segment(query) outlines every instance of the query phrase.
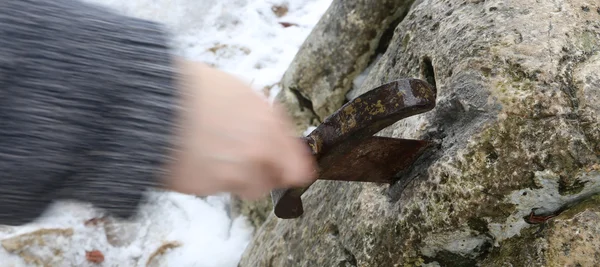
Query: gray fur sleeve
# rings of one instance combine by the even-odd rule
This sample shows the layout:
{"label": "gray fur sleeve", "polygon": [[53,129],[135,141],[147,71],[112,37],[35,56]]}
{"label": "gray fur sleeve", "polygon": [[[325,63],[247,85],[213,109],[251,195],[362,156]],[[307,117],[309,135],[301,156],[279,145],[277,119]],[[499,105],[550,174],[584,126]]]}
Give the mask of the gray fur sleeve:
{"label": "gray fur sleeve", "polygon": [[164,30],[157,24],[119,15],[97,7],[73,0],[0,0],[0,224],[15,225],[26,223],[36,219],[53,200],[70,199],[91,203],[119,217],[130,217],[135,211],[146,188],[159,186],[173,141],[172,136],[177,99],[171,57]]}

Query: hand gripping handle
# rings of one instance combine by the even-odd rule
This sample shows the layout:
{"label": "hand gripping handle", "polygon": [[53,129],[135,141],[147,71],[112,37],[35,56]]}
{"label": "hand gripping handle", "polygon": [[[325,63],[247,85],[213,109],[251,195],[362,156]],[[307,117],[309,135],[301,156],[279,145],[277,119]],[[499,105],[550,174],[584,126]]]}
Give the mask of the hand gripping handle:
{"label": "hand gripping handle", "polygon": [[[367,139],[372,137],[376,133],[402,119],[431,110],[435,107],[436,89],[424,81],[417,79],[402,79],[384,84],[353,99],[328,117],[314,130],[305,139],[318,164],[318,180],[324,178],[321,176],[341,158],[345,156]],[[304,214],[301,197],[310,185],[300,188],[276,189],[271,192],[275,216],[285,219],[296,218]],[[346,166],[351,169],[354,166]]]}

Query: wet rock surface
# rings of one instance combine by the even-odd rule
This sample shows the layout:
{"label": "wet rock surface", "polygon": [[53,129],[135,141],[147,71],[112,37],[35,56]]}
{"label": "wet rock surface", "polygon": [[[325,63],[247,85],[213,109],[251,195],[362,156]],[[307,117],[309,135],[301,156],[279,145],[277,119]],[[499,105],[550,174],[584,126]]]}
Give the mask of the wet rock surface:
{"label": "wet rock surface", "polygon": [[[440,143],[439,148],[426,156],[409,171],[398,175],[399,181],[391,186],[318,181],[303,196],[305,214],[297,220],[281,220],[271,215],[262,226],[246,251],[239,266],[510,266],[584,266],[600,264],[592,252],[596,241],[584,242],[597,234],[598,213],[586,203],[596,201],[600,188],[600,46],[600,14],[592,12],[600,6],[584,1],[483,1],[417,1],[395,29],[389,47],[373,65],[362,85],[346,95],[353,97],[386,82],[412,76],[426,80],[438,88],[438,100],[436,110],[401,121],[379,133],[383,136],[433,139]],[[316,93],[306,96],[313,104],[328,99]],[[346,16],[329,10],[324,20]],[[323,112],[333,111],[336,103]],[[329,49],[324,45],[312,49]]]}

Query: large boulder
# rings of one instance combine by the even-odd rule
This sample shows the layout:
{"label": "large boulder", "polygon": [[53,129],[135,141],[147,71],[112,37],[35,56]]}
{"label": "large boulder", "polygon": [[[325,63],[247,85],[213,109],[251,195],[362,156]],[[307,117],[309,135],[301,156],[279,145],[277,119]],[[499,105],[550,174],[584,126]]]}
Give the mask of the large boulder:
{"label": "large boulder", "polygon": [[[372,67],[363,83],[346,95],[353,97],[382,83],[401,78],[415,77],[430,81],[438,90],[438,105],[433,111],[406,119],[380,132],[382,136],[431,139],[439,142],[439,147],[398,177],[399,181],[390,187],[370,184],[318,181],[304,195],[305,215],[295,220],[282,220],[270,215],[255,236],[240,262],[240,266],[556,266],[585,266],[600,265],[600,259],[596,255],[599,215],[596,194],[600,192],[600,29],[600,5],[597,1],[423,0],[414,3],[408,13],[395,29],[390,44]],[[306,105],[327,102],[337,91],[304,93]],[[322,20],[347,20],[350,16],[347,9],[330,9]],[[312,35],[306,43],[320,44],[312,50],[334,49]],[[319,113],[320,117],[340,106],[343,102],[333,101]],[[291,105],[287,105],[289,113],[300,112]],[[304,76],[311,77],[311,68],[305,68]],[[315,59],[315,72],[323,66]],[[278,98],[285,104],[286,98]]]}
{"label": "large boulder", "polygon": [[394,28],[407,12],[410,5],[414,0],[405,1],[389,0],[356,0],[352,1],[333,1],[321,20],[316,24],[309,36],[300,48],[291,64],[279,83],[281,88],[276,97],[276,101],[285,107],[294,120],[297,133],[302,133],[309,126],[317,124],[343,104],[345,100],[346,93],[351,89],[354,78],[360,74],[375,56],[379,48],[385,47]]}
{"label": "large boulder", "polygon": [[[294,121],[295,131],[298,135],[303,135],[308,127],[316,125],[345,102],[346,95],[353,86],[353,82],[360,73],[389,43],[393,30],[398,23],[406,14],[414,0],[403,1],[387,0],[360,0],[356,1],[333,1],[325,15],[315,26],[307,39],[299,49],[293,61],[275,89],[275,101],[283,107]],[[266,219],[265,215],[270,213],[272,209],[271,197],[267,197],[251,202],[233,198],[234,213],[246,216],[257,229]]]}

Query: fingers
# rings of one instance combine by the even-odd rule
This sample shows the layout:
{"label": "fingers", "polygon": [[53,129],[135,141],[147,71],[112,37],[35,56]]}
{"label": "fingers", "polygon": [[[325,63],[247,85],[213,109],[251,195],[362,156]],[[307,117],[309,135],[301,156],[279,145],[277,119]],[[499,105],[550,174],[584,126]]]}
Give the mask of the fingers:
{"label": "fingers", "polygon": [[209,194],[221,192],[230,192],[247,199],[254,199],[267,195],[273,188],[288,188],[309,185],[315,178],[315,164],[308,145],[303,142],[301,138],[293,133],[290,119],[276,106],[272,106],[249,87],[231,75],[203,65],[190,64],[182,64],[182,68],[190,68],[183,71],[181,86],[184,106],[181,117],[182,132],[177,136],[181,139],[182,149],[187,152],[176,155],[178,164],[171,167],[177,169],[169,179],[169,187],[176,191],[198,194]]}
{"label": "fingers", "polygon": [[300,137],[294,136],[284,117],[276,111],[273,118],[268,124],[267,131],[263,132],[264,135],[258,136],[259,140],[256,140],[256,144],[260,144],[260,147],[255,147],[255,154],[248,158],[258,160],[247,167],[253,171],[247,173],[245,187],[239,189],[237,195],[245,199],[256,199],[269,194],[269,191],[275,188],[281,188],[300,187],[305,186],[313,182],[315,178],[315,164],[309,147]]}
{"label": "fingers", "polygon": [[279,159],[284,159],[281,163],[283,170],[281,180],[289,187],[301,187],[311,183],[315,178],[313,159],[308,146],[301,139],[297,138],[295,139],[287,138],[282,145],[287,148],[283,150],[283,154]]}
{"label": "fingers", "polygon": [[293,186],[304,186],[313,182],[316,177],[316,162],[312,155],[310,147],[305,142],[302,138],[293,134],[292,126],[287,122],[292,121],[277,106],[274,107],[276,114],[281,122],[280,125],[282,133],[281,135],[283,140],[281,145],[284,149],[282,151],[283,155],[279,159],[287,159],[282,163],[284,171],[282,179],[286,182]]}

